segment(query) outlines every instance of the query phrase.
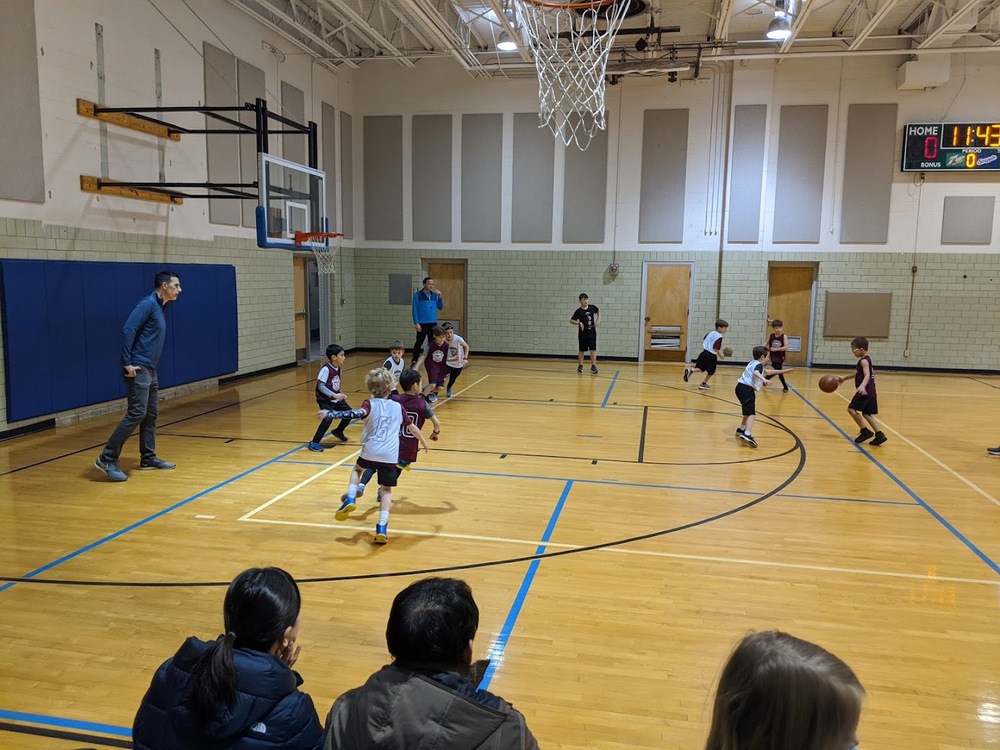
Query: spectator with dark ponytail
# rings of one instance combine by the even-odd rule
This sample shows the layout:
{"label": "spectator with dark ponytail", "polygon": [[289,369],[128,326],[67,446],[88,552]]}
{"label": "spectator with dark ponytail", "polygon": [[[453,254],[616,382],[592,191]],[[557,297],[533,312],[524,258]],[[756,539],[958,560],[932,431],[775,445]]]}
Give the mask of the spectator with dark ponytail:
{"label": "spectator with dark ponytail", "polygon": [[296,647],[301,599],[295,581],[286,571],[274,567],[247,569],[231,582],[224,601],[224,633],[211,643],[190,636],[175,655],[158,669],[135,717],[132,737],[136,750],[215,750],[264,750],[270,748],[313,750],[323,746],[323,729],[310,696],[298,690],[303,679],[292,669],[302,647]]}

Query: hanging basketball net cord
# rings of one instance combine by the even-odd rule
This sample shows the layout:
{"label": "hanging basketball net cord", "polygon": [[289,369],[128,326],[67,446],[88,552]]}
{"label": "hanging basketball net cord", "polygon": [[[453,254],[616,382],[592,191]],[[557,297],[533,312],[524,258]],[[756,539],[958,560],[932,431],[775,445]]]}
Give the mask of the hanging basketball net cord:
{"label": "hanging basketball net cord", "polygon": [[319,274],[328,275],[334,274],[336,261],[341,245],[343,237],[342,233],[316,232],[304,232],[296,231],[294,235],[294,242],[296,246],[308,245],[314,254]]}
{"label": "hanging basketball net cord", "polygon": [[615,37],[630,5],[629,0],[597,0],[593,2],[555,3],[538,0],[520,0],[516,5],[522,28],[530,41],[539,81],[540,127],[546,126],[568,146],[572,144],[585,151],[596,131],[606,128],[605,97],[605,77],[608,57]]}

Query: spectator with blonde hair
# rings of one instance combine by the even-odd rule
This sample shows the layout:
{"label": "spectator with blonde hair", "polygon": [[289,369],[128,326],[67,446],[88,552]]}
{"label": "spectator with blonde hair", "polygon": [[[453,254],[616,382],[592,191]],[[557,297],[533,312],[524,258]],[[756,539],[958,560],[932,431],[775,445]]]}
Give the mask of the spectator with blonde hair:
{"label": "spectator with blonde hair", "polygon": [[851,750],[858,745],[857,731],[865,690],[848,664],[819,646],[779,631],[767,631],[748,634],[735,648],[723,669],[715,697],[711,725],[705,748],[709,750]]}

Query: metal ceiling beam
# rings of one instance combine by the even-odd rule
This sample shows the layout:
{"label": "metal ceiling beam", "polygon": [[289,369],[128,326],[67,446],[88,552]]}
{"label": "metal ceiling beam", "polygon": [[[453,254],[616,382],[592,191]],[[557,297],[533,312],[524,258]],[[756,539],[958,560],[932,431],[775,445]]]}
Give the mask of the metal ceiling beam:
{"label": "metal ceiling beam", "polygon": [[[336,60],[354,68],[359,67],[344,52],[332,46],[324,39],[308,31],[267,0],[228,0],[231,4],[307,53],[315,57],[331,71],[335,71],[337,66],[329,61]],[[294,33],[264,15],[257,9],[262,6],[269,13],[274,14],[294,29]],[[315,49],[302,40],[307,40],[319,48]],[[317,53],[326,53],[327,57]]]}
{"label": "metal ceiling beam", "polygon": [[534,58],[530,53],[527,46],[523,43],[523,37],[520,30],[504,11],[502,0],[487,0],[488,6],[492,9],[503,29],[507,31],[511,38],[518,41],[518,47],[517,51],[519,56],[523,62],[534,62]]}
{"label": "metal ceiling beam", "polygon": [[397,60],[406,67],[412,68],[416,65],[411,58],[401,55],[400,50],[371,25],[365,18],[346,3],[339,0],[317,0],[317,8],[326,8],[350,24],[352,31],[368,39],[374,48],[388,54],[392,58]]}
{"label": "metal ceiling beam", "polygon": [[733,4],[733,0],[719,0],[714,26],[711,39],[718,41],[724,41],[728,38],[729,26]]}
{"label": "metal ceiling beam", "polygon": [[967,13],[979,6],[981,0],[967,0],[961,8],[952,13],[949,17],[932,32],[917,46],[917,49],[923,49],[930,46],[942,36],[947,33],[952,26]]}
{"label": "metal ceiling beam", "polygon": [[856,34],[854,38],[848,47],[849,50],[857,50],[875,31],[892,9],[898,5],[899,0],[886,0],[871,16],[868,22],[862,30]]}
{"label": "metal ceiling beam", "polygon": [[800,0],[798,11],[791,26],[791,33],[789,37],[783,41],[779,49],[779,53],[785,53],[789,50],[796,39],[799,32],[803,27],[814,6],[817,4],[818,0]]}

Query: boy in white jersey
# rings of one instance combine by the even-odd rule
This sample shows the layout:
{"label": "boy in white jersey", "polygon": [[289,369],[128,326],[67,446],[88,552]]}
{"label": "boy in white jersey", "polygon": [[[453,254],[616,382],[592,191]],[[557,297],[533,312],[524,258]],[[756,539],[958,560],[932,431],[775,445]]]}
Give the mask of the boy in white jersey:
{"label": "boy in white jersey", "polygon": [[748,363],[740,377],[735,389],[736,395],[742,406],[743,419],[736,431],[736,436],[749,446],[754,448],[758,445],[751,433],[755,417],[755,400],[757,390],[769,384],[769,377],[790,372],[791,369],[773,370],[764,366],[769,357],[769,350],[761,345],[753,348],[753,359]]}
{"label": "boy in white jersey", "polygon": [[[400,404],[388,398],[392,388],[392,377],[388,370],[379,368],[369,372],[364,382],[373,398],[365,400],[360,408],[344,414],[351,417],[365,420],[362,436],[362,450],[353,470],[347,492],[342,498],[342,504],[335,514],[337,521],[344,521],[356,507],[356,499],[360,477],[366,468],[376,469],[379,484],[380,510],[374,540],[374,544],[387,544],[387,525],[391,503],[391,488],[396,486],[399,473],[397,465],[400,443],[400,430],[405,427],[413,437],[419,440],[425,451],[430,449],[418,427],[412,421]],[[324,409],[318,416],[322,419],[327,415]]]}
{"label": "boy in white jersey", "polygon": [[468,363],[469,355],[469,346],[463,338],[455,333],[452,323],[446,323],[443,327],[448,348],[446,359],[446,363],[449,375],[446,391],[447,398],[453,397],[453,385]]}
{"label": "boy in white jersey", "polygon": [[393,380],[393,393],[398,392],[399,378],[405,368],[403,360],[404,350],[403,344],[398,339],[390,344],[390,356],[383,363],[382,367],[391,373]]}
{"label": "boy in white jersey", "polygon": [[706,334],[703,340],[702,349],[694,363],[693,369],[686,367],[683,374],[683,382],[688,382],[692,373],[705,372],[705,378],[699,386],[700,391],[710,389],[709,381],[716,372],[718,360],[725,359],[726,354],[723,350],[722,343],[723,336],[728,331],[729,323],[721,318],[715,321],[715,330]]}

